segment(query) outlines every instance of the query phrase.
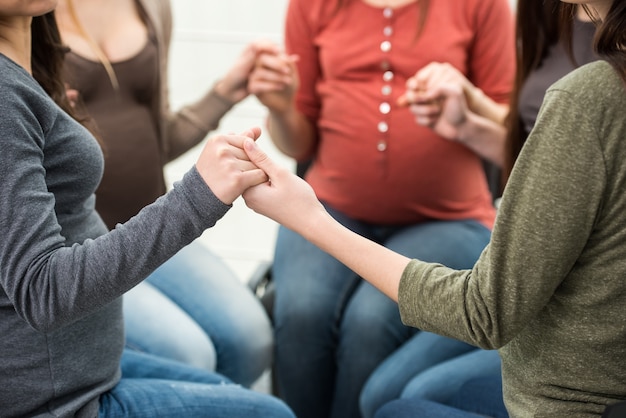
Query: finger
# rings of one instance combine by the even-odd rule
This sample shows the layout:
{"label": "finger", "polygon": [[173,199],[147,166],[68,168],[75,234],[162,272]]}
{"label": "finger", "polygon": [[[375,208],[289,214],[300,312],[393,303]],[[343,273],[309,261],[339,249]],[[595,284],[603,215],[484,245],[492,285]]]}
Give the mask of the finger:
{"label": "finger", "polygon": [[262,132],[260,127],[256,126],[243,131],[240,135],[245,136],[250,138],[254,140],[257,140],[260,136]]}
{"label": "finger", "polygon": [[256,67],[254,71],[251,74],[249,83],[258,82],[270,82],[280,84],[291,84],[294,72],[295,71],[289,70],[285,72],[279,71],[273,68],[265,67]]}
{"label": "finger", "polygon": [[441,106],[439,102],[429,102],[425,104],[415,104],[411,105],[410,109],[411,113],[417,117],[437,117],[441,112]]}
{"label": "finger", "polygon": [[241,184],[245,190],[249,188],[269,181],[269,177],[263,170],[259,168],[248,170],[241,173]]}
{"label": "finger", "polygon": [[251,162],[253,163],[267,174],[269,176],[270,180],[277,170],[277,166],[275,164],[259,146],[255,142],[250,139],[244,140],[243,148]]}
{"label": "finger", "polygon": [[281,93],[285,91],[290,84],[290,83],[279,82],[257,81],[251,81],[248,85],[248,91],[252,94],[256,95],[260,95],[268,93]]}
{"label": "finger", "polygon": [[288,56],[282,53],[278,54],[263,53],[258,56],[256,63],[256,68],[270,70],[282,74],[289,74],[291,70],[290,69],[290,60]]}

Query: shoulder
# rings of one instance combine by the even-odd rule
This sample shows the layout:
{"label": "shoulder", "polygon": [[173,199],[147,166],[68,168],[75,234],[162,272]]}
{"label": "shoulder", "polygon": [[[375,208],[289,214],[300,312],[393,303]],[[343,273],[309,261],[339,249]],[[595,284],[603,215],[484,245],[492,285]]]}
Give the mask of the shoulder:
{"label": "shoulder", "polygon": [[143,8],[149,19],[154,25],[157,30],[170,30],[172,23],[172,13],[170,0],[136,0],[139,5]]}
{"label": "shoulder", "polygon": [[467,0],[467,12],[474,22],[479,28],[486,21],[494,21],[499,23],[504,26],[510,26],[514,23],[513,14],[509,0]]}
{"label": "shoulder", "polygon": [[[620,76],[608,62],[601,60],[584,65],[569,73],[555,83],[548,89],[546,96],[558,96],[570,103],[585,108],[587,113],[606,114],[622,113],[626,102],[626,88]],[[563,106],[568,105],[563,102]]]}
{"label": "shoulder", "polygon": [[[302,22],[304,22],[313,30],[323,26],[336,13],[338,2],[335,0],[289,0],[287,11],[287,21],[289,22],[295,20]],[[360,0],[348,0],[351,1],[362,1]]]}
{"label": "shoulder", "polygon": [[0,112],[2,116],[0,120],[3,130],[23,123],[41,123],[43,130],[52,125],[58,108],[37,82],[19,65],[0,54]]}

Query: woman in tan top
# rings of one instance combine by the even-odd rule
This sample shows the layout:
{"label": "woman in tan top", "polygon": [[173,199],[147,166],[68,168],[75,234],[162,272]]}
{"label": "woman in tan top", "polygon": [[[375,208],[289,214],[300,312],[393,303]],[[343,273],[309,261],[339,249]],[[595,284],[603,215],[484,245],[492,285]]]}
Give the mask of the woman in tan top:
{"label": "woman in tan top", "polygon": [[[165,192],[163,166],[201,142],[209,131],[216,129],[222,116],[247,95],[247,77],[257,53],[265,47],[257,43],[246,48],[226,76],[201,98],[176,112],[170,110],[168,95],[168,55],[172,30],[172,18],[169,0],[62,0],[56,12],[63,40],[72,50],[66,57],[66,74],[70,89],[77,92],[77,108],[82,105],[94,123],[105,153],[105,172],[97,191],[96,208],[110,229],[126,221]],[[271,363],[273,341],[269,319],[259,301],[223,262],[200,243],[194,242],[181,251],[125,296],[124,304],[127,347],[219,372],[239,383],[249,387]]]}

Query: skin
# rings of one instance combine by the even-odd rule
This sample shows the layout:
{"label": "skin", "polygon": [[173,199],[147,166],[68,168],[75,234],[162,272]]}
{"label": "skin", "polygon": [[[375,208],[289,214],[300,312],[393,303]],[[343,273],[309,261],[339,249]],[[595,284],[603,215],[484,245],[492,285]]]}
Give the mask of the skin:
{"label": "skin", "polygon": [[[116,62],[123,61],[137,54],[146,45],[148,34],[147,29],[139,14],[135,0],[73,0],[71,3],[83,28],[98,46],[110,62]],[[246,98],[249,94],[247,87],[248,77],[253,69],[259,54],[278,54],[278,49],[273,43],[263,40],[250,43],[246,46],[230,69],[226,73],[214,86],[215,92],[229,102],[237,103]],[[73,51],[86,58],[97,61],[98,56],[70,14],[70,0],[60,0],[56,12],[57,19],[63,40]]]}
{"label": "skin", "polygon": [[[268,174],[269,181],[246,191],[243,195],[247,205],[256,212],[268,217],[301,235],[312,243],[336,258],[395,301],[398,301],[398,288],[402,274],[410,260],[359,235],[352,232],[334,220],[326,211],[317,199],[313,190],[306,182],[288,170],[277,165],[251,140],[245,140],[243,146],[251,161]],[[584,1],[571,1],[571,3],[588,5],[600,18],[604,18],[612,3],[610,0]],[[288,65],[283,56],[283,62],[265,61],[262,65],[271,65],[278,69],[285,70]],[[277,76],[272,82],[279,83],[284,81],[283,76]]]}
{"label": "skin", "polygon": [[[243,142],[247,139],[252,141],[257,140],[261,133],[260,128],[252,128],[238,135],[217,135],[208,139],[195,165],[206,184],[223,203],[230,204],[248,188],[257,185],[267,182],[268,178],[266,174],[249,160],[243,149]],[[0,52],[31,73],[31,23],[34,16],[42,15],[55,9],[57,2],[52,0],[0,0]]]}
{"label": "skin", "polygon": [[[398,105],[409,107],[418,124],[429,127],[444,138],[462,143],[483,158],[487,159],[500,166],[504,164],[504,149],[506,133],[504,126],[504,120],[508,111],[508,106],[496,103],[475,86],[462,74],[448,63],[434,62],[419,70],[407,83],[406,92],[399,98]],[[250,75],[248,88],[269,111],[268,128],[277,148],[287,155],[298,160],[302,159],[313,153],[316,142],[315,129],[307,119],[297,111],[295,103],[295,94],[300,86],[295,65],[299,57],[279,54],[260,54],[255,69]],[[375,7],[399,7],[413,1],[389,1],[367,0],[365,2]]]}
{"label": "skin", "polygon": [[287,169],[276,164],[251,140],[244,140],[244,149],[250,160],[266,173],[270,181],[244,191],[243,197],[248,207],[298,233],[317,246],[332,255],[355,272],[370,282],[395,301],[398,297],[398,284],[402,273],[410,260],[347,229],[332,218],[317,199],[313,190],[305,181]]}
{"label": "skin", "polygon": [[433,62],[421,69],[407,81],[405,93],[398,99],[398,105],[409,107],[418,124],[429,127],[438,134],[446,139],[462,143],[477,154],[501,167],[504,162],[504,150],[506,134],[504,123],[509,106],[496,103],[475,86],[459,71],[448,63]]}

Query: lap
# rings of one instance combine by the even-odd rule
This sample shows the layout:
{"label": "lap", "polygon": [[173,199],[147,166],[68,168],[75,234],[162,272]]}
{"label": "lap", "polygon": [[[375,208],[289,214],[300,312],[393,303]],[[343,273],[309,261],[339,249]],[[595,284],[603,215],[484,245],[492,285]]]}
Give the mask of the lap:
{"label": "lap", "polygon": [[255,392],[234,384],[228,379],[218,374],[187,366],[180,363],[125,349],[122,359],[122,377],[118,384],[100,397],[100,418],[133,417],[162,417],[183,416],[191,418],[200,417],[209,417],[213,418],[271,416],[293,418],[292,414],[282,402],[270,396]]}

